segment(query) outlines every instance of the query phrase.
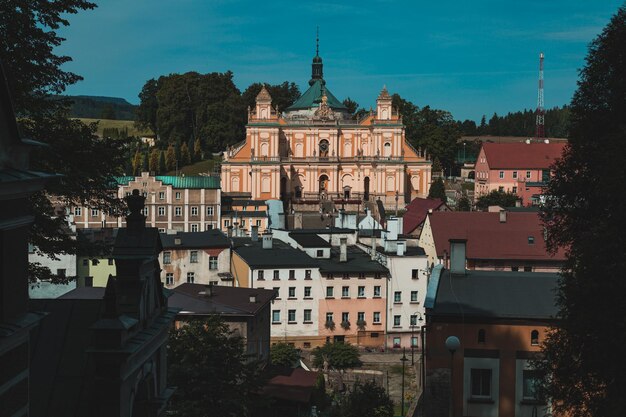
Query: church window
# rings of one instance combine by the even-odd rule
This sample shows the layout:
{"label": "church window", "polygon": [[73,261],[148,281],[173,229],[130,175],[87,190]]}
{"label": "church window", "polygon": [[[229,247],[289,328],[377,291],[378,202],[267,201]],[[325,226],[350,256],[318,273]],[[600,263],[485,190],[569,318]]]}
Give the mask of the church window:
{"label": "church window", "polygon": [[391,155],[391,143],[387,142],[384,145],[384,156],[386,157],[390,157]]}
{"label": "church window", "polygon": [[322,157],[328,157],[329,147],[329,142],[325,139],[324,139],[320,141],[319,146],[319,156]]}

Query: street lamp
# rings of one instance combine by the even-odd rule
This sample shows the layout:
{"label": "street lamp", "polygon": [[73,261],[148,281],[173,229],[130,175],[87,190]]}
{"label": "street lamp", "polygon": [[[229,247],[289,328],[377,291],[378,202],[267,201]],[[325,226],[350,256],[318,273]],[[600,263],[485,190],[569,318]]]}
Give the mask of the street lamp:
{"label": "street lamp", "polygon": [[401,400],[401,415],[404,416],[404,409],[405,397],[404,393],[405,381],[405,364],[407,360],[408,362],[408,358],[406,358],[405,351],[406,348],[403,348],[403,355],[401,359],[402,363],[402,379]]}
{"label": "street lamp", "polygon": [[454,417],[453,404],[453,388],[454,384],[453,377],[453,362],[454,354],[460,346],[460,341],[458,337],[454,336],[450,336],[445,340],[445,345],[451,354],[451,368],[450,391],[450,416]]}
{"label": "street lamp", "polygon": [[[414,365],[414,349],[415,345],[414,340],[414,329],[416,325],[417,320],[421,322],[423,321],[423,317],[421,313],[417,312],[412,315],[411,316],[411,365]],[[420,318],[416,320],[417,316]],[[422,353],[423,351],[423,345],[422,347]],[[421,328],[420,331],[421,333]]]}

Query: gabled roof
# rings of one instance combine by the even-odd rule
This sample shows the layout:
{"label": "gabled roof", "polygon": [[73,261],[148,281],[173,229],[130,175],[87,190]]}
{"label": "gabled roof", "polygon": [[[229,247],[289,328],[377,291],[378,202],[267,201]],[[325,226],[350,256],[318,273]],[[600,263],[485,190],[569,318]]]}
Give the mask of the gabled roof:
{"label": "gabled roof", "polygon": [[259,241],[254,242],[249,238],[232,238],[235,245],[234,252],[238,255],[253,269],[269,269],[292,268],[315,268],[319,264],[316,260],[310,257],[303,251],[295,249],[288,245],[277,239],[273,239],[272,249],[262,249],[262,243],[260,236]]}
{"label": "gabled roof", "polygon": [[327,241],[319,236],[315,234],[291,233],[288,235],[297,243],[304,248],[328,248],[332,245]]}
{"label": "gabled roof", "polygon": [[[181,189],[220,189],[220,178],[215,176],[155,176],[155,181],[161,181],[165,185],[170,185],[174,188]],[[127,185],[132,181],[140,181],[141,177],[129,176],[124,176],[115,178],[117,185]]]}
{"label": "gabled roof", "polygon": [[[548,253],[546,247],[544,239],[544,230],[541,220],[537,212],[506,212],[506,222],[501,223],[499,219],[500,214],[496,212],[465,212],[437,211],[428,215],[438,258],[450,255],[449,239],[467,239],[466,255],[468,259],[491,259],[563,261],[565,257],[564,250],[559,250],[553,257]],[[529,245],[529,238],[534,237],[534,243]]]}
{"label": "gabled roof", "polygon": [[415,197],[406,207],[406,211],[402,218],[403,222],[403,233],[408,234],[414,231],[418,226],[424,222],[429,210],[438,210],[441,206],[445,204],[441,199],[435,198],[423,198]]}
{"label": "gabled roof", "polygon": [[482,143],[482,149],[484,150],[486,159],[490,169],[547,169],[554,163],[556,159],[560,158],[567,143],[538,143],[534,142],[529,144],[525,143]]}
{"label": "gabled roof", "polygon": [[[181,309],[182,314],[196,313],[197,314],[217,314],[229,316],[247,316],[254,315],[269,303],[276,295],[276,291],[267,289],[232,287],[228,286],[218,286],[214,285],[210,287],[206,285],[198,284],[185,283],[176,287],[171,290],[172,294],[168,299],[168,306]],[[250,302],[250,296],[256,296],[256,302]],[[207,295],[210,290],[211,296]],[[206,294],[199,294],[202,292]]]}
{"label": "gabled roof", "polygon": [[324,84],[324,80],[316,80],[303,95],[285,110],[288,111],[308,109],[319,106],[323,94],[324,92],[327,98],[327,103],[330,108],[335,109],[347,110],[343,103],[336,98]]}
{"label": "gabled roof", "polygon": [[449,270],[444,269],[439,280],[432,281],[432,285],[437,285],[434,305],[429,313],[434,316],[443,316],[521,319],[552,319],[557,316],[558,310],[555,300],[556,290],[558,286],[559,275],[555,273],[542,273],[468,270],[465,275],[451,275]]}
{"label": "gabled roof", "polygon": [[331,249],[331,255],[330,259],[317,259],[321,274],[330,273],[373,273],[388,274],[389,270],[378,262],[374,260],[364,251],[353,245],[347,246],[347,262],[340,262],[340,252],[339,248],[335,248]]}
{"label": "gabled roof", "polygon": [[[213,229],[208,231],[198,232],[178,232],[173,234],[163,233],[160,234],[162,244],[164,249],[174,249],[181,248],[185,249],[190,248],[198,249],[209,248],[226,248],[230,247],[230,242],[224,233],[217,229]],[[176,244],[177,239],[181,242]]]}

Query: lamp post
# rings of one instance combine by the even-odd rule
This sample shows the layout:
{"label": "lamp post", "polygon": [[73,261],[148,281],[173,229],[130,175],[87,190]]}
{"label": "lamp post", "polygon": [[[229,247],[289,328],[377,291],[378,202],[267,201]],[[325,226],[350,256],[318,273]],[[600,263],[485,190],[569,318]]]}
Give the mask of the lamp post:
{"label": "lamp post", "polygon": [[450,336],[445,340],[445,345],[451,354],[450,371],[451,369],[450,388],[450,416],[454,417],[454,413],[453,406],[454,404],[453,399],[453,395],[454,391],[453,388],[454,384],[453,371],[453,362],[454,354],[460,346],[460,341],[458,337],[454,336]]}
{"label": "lamp post", "polygon": [[406,358],[405,351],[406,348],[403,348],[403,355],[401,359],[402,363],[402,378],[401,399],[401,415],[404,416],[404,409],[405,397],[404,393],[405,381],[405,364],[407,360],[408,362],[408,358]]}
{"label": "lamp post", "polygon": [[[416,325],[417,320],[421,322],[423,321],[423,317],[421,313],[419,312],[415,312],[411,317],[411,365],[414,365],[414,349],[415,345],[414,340],[414,329]],[[416,320],[417,316],[420,318]],[[422,349],[423,351],[423,346]]]}

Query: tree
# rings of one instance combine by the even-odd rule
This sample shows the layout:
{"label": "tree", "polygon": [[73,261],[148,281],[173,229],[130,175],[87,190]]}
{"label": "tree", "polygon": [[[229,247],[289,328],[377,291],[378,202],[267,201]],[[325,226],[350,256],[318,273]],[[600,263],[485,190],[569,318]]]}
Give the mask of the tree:
{"label": "tree", "polygon": [[194,143],[193,149],[194,159],[196,161],[201,161],[202,159],[202,146],[201,142],[199,138],[197,138]]}
{"label": "tree", "polygon": [[457,203],[457,211],[471,211],[471,203],[467,195],[467,194],[464,193]]}
{"label": "tree", "polygon": [[159,164],[160,156],[161,152],[156,148],[155,148],[150,152],[149,163],[149,171],[154,172],[159,172]]}
{"label": "tree", "polygon": [[143,158],[140,149],[138,148],[135,153],[132,163],[133,171],[133,175],[137,175],[139,174],[142,167]]}
{"label": "tree", "polygon": [[445,192],[445,185],[441,177],[437,177],[432,183],[429,192],[428,197],[433,199],[437,198],[444,202],[448,201]]}
{"label": "tree", "polygon": [[165,156],[165,162],[166,170],[171,171],[177,168],[177,161],[175,153],[175,149],[173,145],[171,144],[170,144],[167,149]]}
{"label": "tree", "polygon": [[165,156],[165,152],[161,151],[159,151],[159,159],[158,172],[159,174],[163,174],[166,170],[166,163]]}
{"label": "tree", "polygon": [[484,114],[481,118],[480,124],[478,128],[478,134],[481,135],[485,135],[487,132],[487,128],[486,117]]}
{"label": "tree", "polygon": [[[274,85],[265,84],[267,90],[272,98],[272,105],[282,111],[283,111],[297,100],[301,95],[300,91],[297,85],[292,82],[284,81],[283,83]],[[253,83],[242,93],[241,97],[243,102],[244,108],[251,107],[249,108],[254,109],[256,105],[256,98],[264,84],[260,83]]]}
{"label": "tree", "polygon": [[515,194],[508,192],[496,190],[492,190],[491,192],[478,198],[476,201],[476,208],[480,210],[486,210],[490,206],[510,207],[514,207],[519,200],[519,197]]}
{"label": "tree", "polygon": [[432,166],[432,172],[433,176],[441,176],[442,171],[442,167],[440,161],[438,157],[435,157]]}
{"label": "tree", "polygon": [[140,100],[140,104],[136,107],[135,124],[139,129],[150,129],[158,138],[157,121],[158,102],[157,95],[159,88],[158,81],[154,79],[149,79],[144,85],[138,96]]}
{"label": "tree", "polygon": [[282,342],[274,344],[271,348],[270,353],[271,363],[275,365],[291,367],[295,365],[300,358],[300,352],[293,346]]}
{"label": "tree", "polygon": [[363,384],[356,382],[351,392],[346,396],[340,406],[339,417],[393,417],[394,413],[393,402],[383,387],[378,386],[373,382],[367,382]]}
{"label": "tree", "polygon": [[261,388],[262,380],[260,376],[258,364],[249,360],[244,351],[244,345],[241,337],[235,336],[219,316],[213,315],[201,320],[191,321],[177,329],[171,331],[168,346],[168,382],[178,387],[171,400],[169,412],[173,416],[249,416],[254,409],[254,394]]}
{"label": "tree", "polygon": [[189,151],[189,147],[188,147],[187,143],[183,143],[181,147],[180,155],[180,162],[182,166],[183,166],[191,164],[191,155]]}
{"label": "tree", "polygon": [[102,119],[116,120],[116,113],[114,109],[112,104],[109,103],[104,106],[101,112],[100,117]]}
{"label": "tree", "polygon": [[144,172],[149,172],[149,153],[147,149],[143,152],[142,158],[141,171]]}
{"label": "tree", "polygon": [[354,115],[356,112],[359,106],[358,103],[352,100],[349,97],[344,100],[343,99],[343,104],[348,110],[350,114]]}
{"label": "tree", "polygon": [[346,369],[361,366],[360,355],[357,348],[355,346],[348,343],[326,343],[324,346],[315,348],[312,353],[313,355],[313,365],[318,368],[324,368],[327,363],[329,367],[336,369]]}
{"label": "tree", "polygon": [[626,7],[622,5],[599,36],[590,44],[588,56],[570,107],[570,130],[569,143],[562,158],[555,163],[553,176],[547,188],[548,199],[541,212],[548,231],[548,245],[553,251],[560,247],[567,248],[567,258],[556,297],[559,321],[543,343],[543,360],[535,364],[546,376],[541,392],[551,400],[555,413],[577,416],[626,416],[626,359],[623,354],[626,343],[626,303],[622,300],[626,289],[624,274],[626,266],[626,224],[623,214],[626,208],[626,196],[620,191],[626,181],[626,171],[620,157],[626,150],[626,132],[623,127],[626,109]]}

